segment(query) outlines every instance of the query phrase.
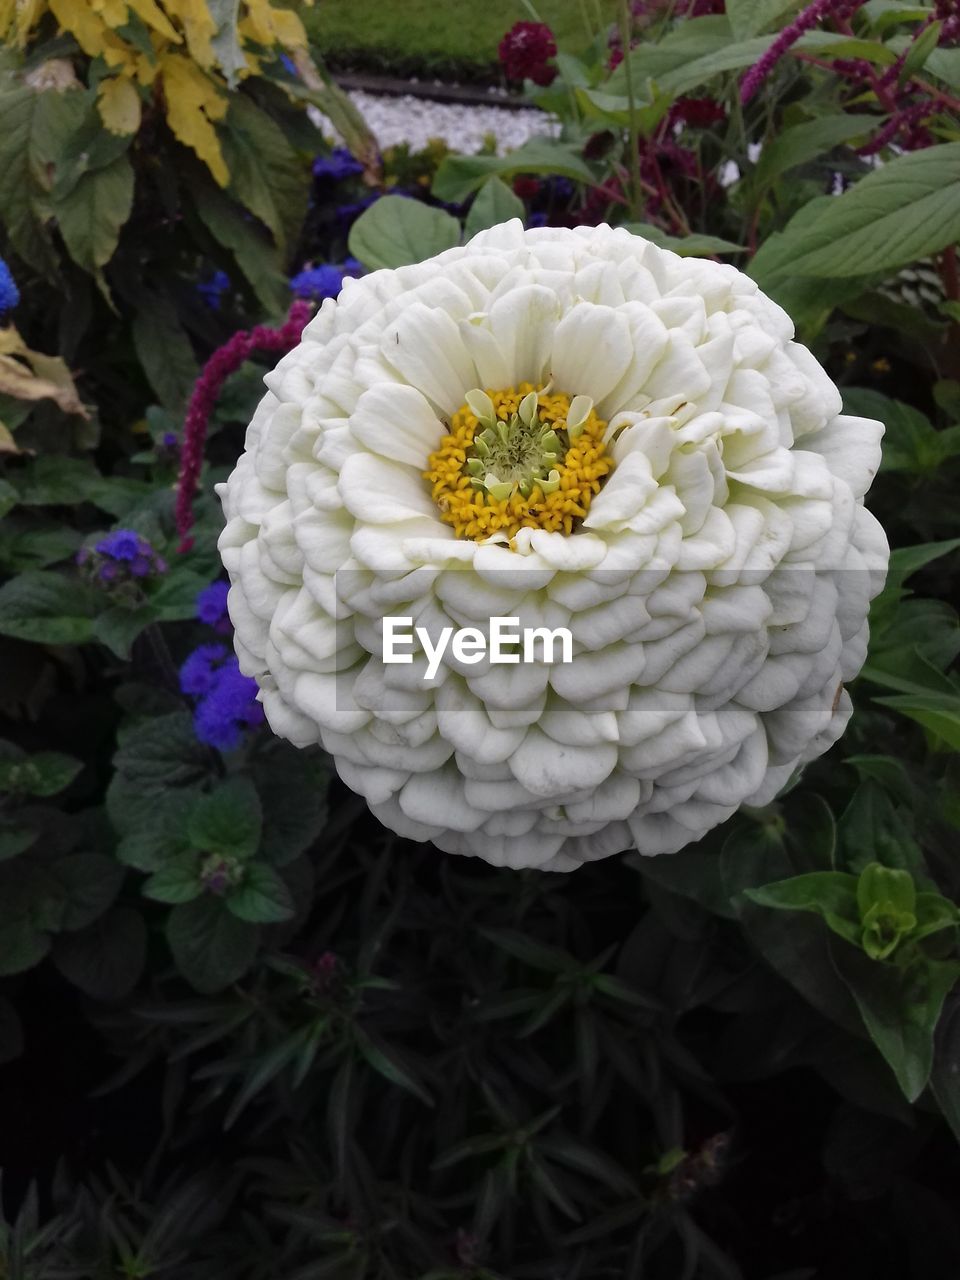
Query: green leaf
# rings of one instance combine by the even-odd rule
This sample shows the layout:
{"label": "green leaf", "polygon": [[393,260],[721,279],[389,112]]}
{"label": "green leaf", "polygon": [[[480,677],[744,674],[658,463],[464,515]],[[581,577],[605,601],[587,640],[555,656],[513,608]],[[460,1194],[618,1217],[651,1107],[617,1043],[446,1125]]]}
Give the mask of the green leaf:
{"label": "green leaf", "polygon": [[155,621],[159,615],[157,610],[150,605],[139,604],[134,607],[128,607],[118,604],[108,608],[98,615],[94,622],[94,638],[106,647],[117,657],[124,661],[129,660],[133,643],[143,631]]}
{"label": "green leaf", "polygon": [[136,911],[126,907],[115,907],[93,924],[79,932],[62,935],[56,939],[52,957],[54,964],[65,977],[89,996],[102,1001],[120,1000],[131,991],[139,979],[146,961],[147,933],[143,919]]}
{"label": "green leaf", "polygon": [[0,479],[0,520],[19,503],[19,496],[17,490],[5,480]]}
{"label": "green leaf", "polygon": [[879,963],[850,947],[832,946],[832,957],[837,970],[853,996],[871,1038],[892,1069],[905,1096],[911,1103],[917,1099],[927,1084],[932,1066],[934,1034],[944,1000],[960,974],[960,963],[918,960],[907,968],[896,965]]}
{"label": "green leaf", "polygon": [[832,872],[813,872],[756,888],[749,888],[744,891],[747,898],[758,905],[781,910],[814,912],[822,917],[831,929],[849,942],[859,945],[860,921],[857,905],[857,882],[855,877],[846,873]]}
{"label": "green leaf", "polygon": [[386,1045],[378,1036],[355,1024],[353,1030],[355,1042],[363,1057],[371,1067],[392,1084],[396,1085],[417,1097],[427,1106],[432,1107],[434,1103],[430,1094],[400,1058],[395,1048]]}
{"label": "green leaf", "polygon": [[31,828],[5,824],[1,824],[0,829],[0,862],[17,856],[35,843],[39,835],[39,831]]}
{"label": "green leaf", "polygon": [[142,886],[142,892],[145,896],[154,900],[171,904],[177,904],[191,901],[203,893],[203,885],[200,879],[197,854],[192,849],[170,855]]}
{"label": "green leaf", "polygon": [[950,697],[943,694],[904,694],[875,698],[876,703],[887,706],[916,721],[956,751],[960,751],[960,694]]}
{"label": "green leaf", "polygon": [[261,304],[269,313],[281,313],[286,310],[290,296],[289,283],[282,270],[278,251],[265,232],[245,214],[241,207],[211,183],[197,184],[194,195],[197,214],[218,243],[231,252]]}
{"label": "green leaf", "polygon": [[179,415],[185,408],[198,374],[198,365],[190,342],[180,322],[172,301],[164,295],[151,294],[144,297],[133,319],[132,336],[137,356],[150,384],[162,405]]}
{"label": "green leaf", "polygon": [[523,202],[498,176],[491,176],[478,191],[471,205],[464,227],[464,239],[469,239],[480,231],[515,218],[523,219],[525,215],[525,207]]}
{"label": "green leaf", "polygon": [[865,134],[877,125],[877,117],[865,114],[840,114],[821,117],[792,127],[776,135],[764,145],[752,177],[758,187],[767,187],[789,169],[816,159],[840,144]]}
{"label": "green leaf", "polygon": [[15,250],[35,270],[49,274],[56,270],[57,260],[46,226],[53,167],[66,140],[77,127],[85,111],[86,95],[79,90],[35,92],[32,88],[24,87],[0,94],[0,172],[4,176],[0,186],[0,215]]}
{"label": "green leaf", "polygon": [[5,997],[0,996],[0,1066],[19,1058],[24,1046],[23,1027],[18,1013],[11,1001]]}
{"label": "green leaf", "polygon": [[885,425],[881,471],[903,471],[918,474],[930,474],[950,458],[960,454],[960,427],[944,430],[936,430],[927,416],[912,406],[884,395],[872,389],[854,387],[843,389],[844,412],[880,419]]}
{"label": "green leaf", "polygon": [[309,751],[294,748],[274,738],[258,753],[252,764],[252,776],[260,796],[263,814],[261,856],[274,865],[283,866],[296,858],[310,847],[323,830],[328,814],[327,792],[332,774],[331,762],[319,750]]}
{"label": "green leaf", "polygon": [[117,247],[120,231],[129,218],[132,209],[134,189],[134,172],[128,157],[123,153],[104,167],[85,172],[74,185],[62,189],[59,179],[52,196],[52,207],[62,236],[72,259],[87,272],[96,273],[111,259]]}
{"label": "green leaf", "polygon": [[457,220],[444,211],[429,207],[413,199],[397,196],[383,196],[362,214],[352,226],[349,235],[349,251],[369,269],[392,268],[420,262],[460,243],[460,226]]}
{"label": "green leaf", "polygon": [[802,0],[727,0],[726,10],[735,38],[741,40],[758,34],[775,23],[781,16],[799,7]]}
{"label": "green leaf", "polygon": [[121,863],[145,872],[157,870],[168,858],[184,851],[188,846],[186,838],[186,812],[190,807],[192,788],[173,791],[166,789],[144,789],[143,784],[116,773],[111,780],[106,796],[109,819],[121,835],[115,854]]}
{"label": "green leaf", "polygon": [[294,901],[288,886],[274,869],[265,863],[254,861],[245,866],[242,883],[224,899],[229,910],[239,918],[254,923],[277,923],[291,919],[295,914]]}
{"label": "green leaf", "polygon": [[829,278],[858,276],[881,272],[889,273],[940,250],[960,239],[960,143],[948,143],[897,156],[869,174],[842,195],[817,204],[817,216],[798,223],[798,214],[777,238],[776,251],[763,262],[764,272],[757,277],[762,285],[768,277],[783,274]]}
{"label": "green leaf", "polygon": [[98,603],[97,595],[88,587],[76,580],[53,572],[31,571],[16,577],[0,588],[0,633],[34,643],[58,645],[81,644],[93,637],[93,619]]}
{"label": "green leaf", "polygon": [[943,27],[942,21],[935,21],[919,32],[907,51],[898,76],[898,82],[901,86],[906,84],[909,79],[923,68],[929,56],[937,47]]}
{"label": "green leaf", "polygon": [[61,752],[42,752],[16,759],[0,760],[0,791],[40,797],[53,796],[66,789],[83,768],[82,762]]}
{"label": "green leaf", "polygon": [[722,48],[684,63],[663,75],[656,81],[659,90],[677,95],[684,95],[705,84],[715,76],[726,71],[737,70],[753,66],[774,41],[772,36],[760,36],[736,42],[726,42]]}
{"label": "green leaf", "polygon": [[258,927],[239,919],[228,911],[224,901],[205,894],[191,902],[175,906],[167,920],[166,936],[178,968],[187,981],[199,991],[208,994],[220,991],[241,977],[255,959],[259,936]]}
{"label": "green leaf", "polygon": [[187,832],[191,843],[198,851],[228,854],[242,859],[251,858],[259,846],[262,824],[262,816],[260,800],[255,788],[248,778],[234,777],[198,799],[188,819]]}
{"label": "green leaf", "polygon": [[21,916],[8,923],[0,924],[0,977],[16,974],[34,967],[45,957],[50,948],[50,935],[36,927],[28,917]]}
{"label": "green leaf", "polygon": [[125,875],[125,869],[111,857],[94,853],[77,853],[58,860],[52,867],[52,873],[65,889],[65,904],[60,928],[69,931],[82,929],[93,923],[111,907],[120,891]]}
{"label": "green leaf", "polygon": [[229,111],[220,129],[224,158],[230,172],[229,191],[269,228],[282,255],[286,255],[294,246],[306,212],[309,187],[309,170],[307,164],[299,158],[278,124],[242,92],[231,95]]}
{"label": "green leaf", "polygon": [[547,138],[533,138],[504,156],[464,156],[452,155],[445,157],[438,168],[432,187],[432,194],[438,199],[456,203],[465,199],[493,174],[505,179],[517,174],[554,174],[592,185],[595,180],[593,173],[577,151],[569,144]]}
{"label": "green leaf", "polygon": [[715,236],[695,234],[685,237],[673,237],[655,225],[646,223],[625,223],[626,229],[664,249],[668,249],[682,257],[715,255],[747,252],[746,247]]}
{"label": "green leaf", "polygon": [[138,723],[123,731],[114,761],[115,768],[128,778],[148,787],[177,786],[197,780],[206,773],[210,760],[208,749],[196,741],[191,716],[186,712],[175,712]]}
{"label": "green leaf", "polygon": [[938,1026],[934,1059],[930,1081],[931,1090],[956,1139],[960,1143],[960,1002],[954,1000],[943,1014]]}

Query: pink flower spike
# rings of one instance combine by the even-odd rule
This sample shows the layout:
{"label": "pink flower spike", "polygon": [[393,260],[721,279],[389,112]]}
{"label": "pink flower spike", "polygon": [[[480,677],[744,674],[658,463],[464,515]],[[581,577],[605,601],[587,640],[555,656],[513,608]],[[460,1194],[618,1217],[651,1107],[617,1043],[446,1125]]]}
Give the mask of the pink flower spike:
{"label": "pink flower spike", "polygon": [[741,82],[740,99],[743,104],[749,101],[787,51],[806,33],[827,17],[849,18],[855,10],[863,4],[866,0],[813,0],[780,34],[758,61],[747,73]]}
{"label": "pink flower spike", "polygon": [[186,413],[176,500],[176,527],[181,539],[178,549],[181,554],[189,551],[194,543],[188,532],[194,523],[193,502],[202,468],[208,422],[226,379],[243,365],[253,352],[285,353],[295,347],[311,314],[310,303],[298,301],[292,305],[285,324],[275,328],[259,326],[250,331],[239,331],[210,356],[196,381]]}

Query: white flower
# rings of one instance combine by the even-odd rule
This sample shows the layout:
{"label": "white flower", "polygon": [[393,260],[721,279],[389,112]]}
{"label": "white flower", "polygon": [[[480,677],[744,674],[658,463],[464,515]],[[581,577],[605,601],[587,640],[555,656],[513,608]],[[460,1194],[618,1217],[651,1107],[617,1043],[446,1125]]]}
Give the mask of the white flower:
{"label": "white flower", "polygon": [[[348,280],[338,301],[326,300],[297,347],[270,373],[236,470],[220,491],[227,521],[219,546],[232,582],[229,603],[242,670],[258,680],[269,724],[298,746],[322,742],[345,780],[392,830],[494,863],[562,870],[632,847],[649,854],[677,851],[747,804],[769,802],[796,769],[834,743],[851,713],[843,683],[857,675],[866,654],[868,601],[881,587],[889,553],[884,534],[861,500],[879,465],[880,423],[842,415],[839,391],[794,335],[789,317],[733,267],[676,256],[618,228],[524,229],[512,221],[419,265]],[[389,667],[382,661],[381,622],[387,616],[409,616],[430,631],[487,624],[493,614],[572,631],[575,655],[570,665],[465,666],[448,651],[434,683],[424,684],[425,662]],[[526,382],[545,391],[496,436],[483,389],[504,417],[519,409]]]}

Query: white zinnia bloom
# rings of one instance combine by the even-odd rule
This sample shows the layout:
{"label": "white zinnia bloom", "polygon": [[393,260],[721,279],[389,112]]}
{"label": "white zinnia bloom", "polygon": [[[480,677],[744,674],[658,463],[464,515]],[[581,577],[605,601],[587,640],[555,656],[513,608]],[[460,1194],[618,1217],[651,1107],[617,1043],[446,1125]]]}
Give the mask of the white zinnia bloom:
{"label": "white zinnia bloom", "polygon": [[[514,220],[420,264],[347,281],[338,301],[326,300],[297,347],[271,373],[235,472],[220,490],[227,523],[219,544],[232,584],[228,602],[242,671],[257,679],[272,730],[300,746],[322,742],[346,782],[397,833],[499,864],[562,870],[633,847],[648,855],[677,851],[747,804],[770,802],[798,765],[823,753],[840,735],[852,710],[844,687],[865,661],[868,603],[881,587],[888,559],[886,537],[862,501],[879,463],[880,422],[843,415],[840,393],[807,349],[794,342],[790,318],[733,266],[675,256],[619,228],[524,229]],[[590,409],[607,470],[585,517],[556,528],[531,527],[461,536],[443,517],[427,469],[470,392],[516,389],[526,382],[578,401],[570,420]],[[492,615],[519,617],[523,626],[568,627],[574,639],[570,665],[464,665],[447,652],[434,682],[424,683],[425,661],[387,667],[382,660],[382,618],[408,615],[429,630],[487,625]],[[540,475],[556,489],[558,457],[575,443],[550,431]],[[474,458],[468,496],[503,480]]]}

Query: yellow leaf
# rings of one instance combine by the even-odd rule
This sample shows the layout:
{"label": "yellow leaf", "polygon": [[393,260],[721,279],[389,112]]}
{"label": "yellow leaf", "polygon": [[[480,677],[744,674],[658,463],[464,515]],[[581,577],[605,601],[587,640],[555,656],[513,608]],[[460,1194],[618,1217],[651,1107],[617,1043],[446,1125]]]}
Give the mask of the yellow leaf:
{"label": "yellow leaf", "polygon": [[87,412],[79,400],[71,382],[69,386],[59,385],[48,378],[38,376],[23,364],[8,355],[0,355],[0,393],[22,400],[33,401],[48,398],[53,399],[64,412],[76,413],[88,418]]}
{"label": "yellow leaf", "polygon": [[171,24],[168,18],[155,2],[155,0],[128,0],[129,5],[145,24],[151,27],[164,38],[175,43],[181,43],[182,37]]}
{"label": "yellow leaf", "polygon": [[290,49],[307,47],[307,37],[302,23],[298,15],[294,11],[271,9],[272,23],[276,41],[284,47]]}
{"label": "yellow leaf", "polygon": [[100,17],[84,3],[78,3],[74,0],[50,0],[50,8],[61,28],[73,34],[84,53],[92,57],[98,56],[103,53],[107,42],[108,30]]}
{"label": "yellow leaf", "polygon": [[139,127],[141,116],[141,102],[135,87],[129,80],[122,77],[115,77],[100,81],[98,89],[98,109],[104,124],[110,132],[121,135],[129,135],[135,133]]}
{"label": "yellow leaf", "polygon": [[216,61],[211,42],[217,31],[217,27],[203,0],[165,0],[166,6],[171,15],[177,18],[183,26],[185,32],[189,51],[195,62],[205,69],[211,68]]}
{"label": "yellow leaf", "polygon": [[13,454],[19,454],[21,451],[16,444],[13,436],[10,431],[2,421],[0,421],[0,454],[8,453]]}
{"label": "yellow leaf", "polygon": [[160,57],[160,69],[164,81],[167,118],[171,129],[178,140],[191,148],[208,167],[219,185],[226,186],[229,180],[229,173],[212,120],[222,119],[228,108],[227,98],[219,93],[216,85],[193,61],[179,54],[166,53]]}
{"label": "yellow leaf", "polygon": [[107,25],[112,28],[124,26],[128,20],[128,10],[125,0],[92,0],[92,8],[100,14]]}

